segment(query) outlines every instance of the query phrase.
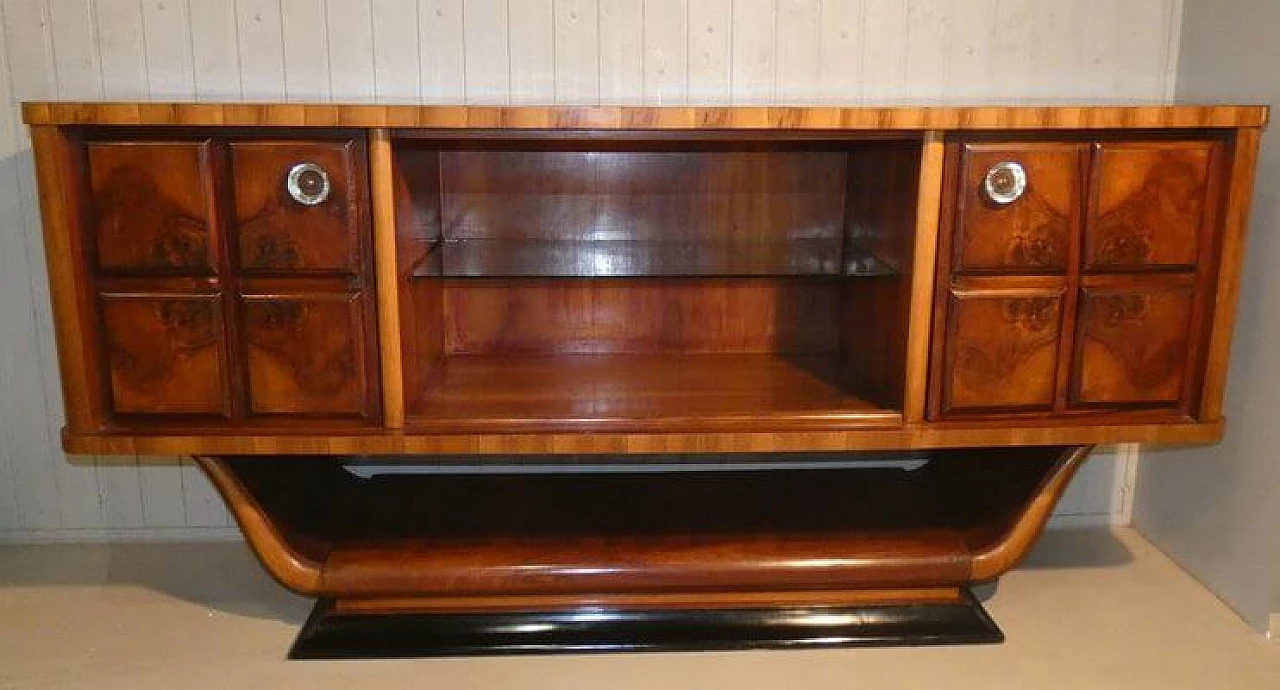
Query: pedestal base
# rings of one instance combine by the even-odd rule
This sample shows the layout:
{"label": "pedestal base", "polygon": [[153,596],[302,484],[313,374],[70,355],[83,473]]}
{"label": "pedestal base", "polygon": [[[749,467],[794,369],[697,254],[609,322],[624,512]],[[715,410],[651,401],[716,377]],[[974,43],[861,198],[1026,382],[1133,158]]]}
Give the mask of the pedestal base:
{"label": "pedestal base", "polygon": [[550,612],[459,613],[352,613],[335,610],[333,599],[320,599],[288,654],[291,659],[346,659],[528,654],[658,651],[693,651],[999,643],[1005,636],[967,588],[959,602],[947,603],[756,609],[670,610],[623,610],[592,608]]}

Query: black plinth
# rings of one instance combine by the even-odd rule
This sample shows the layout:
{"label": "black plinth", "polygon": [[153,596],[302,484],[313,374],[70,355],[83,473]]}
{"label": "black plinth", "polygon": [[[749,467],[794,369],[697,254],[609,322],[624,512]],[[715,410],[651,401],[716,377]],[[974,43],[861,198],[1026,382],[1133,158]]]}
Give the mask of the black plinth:
{"label": "black plinth", "polygon": [[1001,643],[1005,636],[969,591],[958,603],[764,609],[629,611],[587,608],[569,611],[472,614],[355,614],[334,612],[332,600],[319,600],[289,653],[290,659],[341,659],[657,651],[693,651]]}

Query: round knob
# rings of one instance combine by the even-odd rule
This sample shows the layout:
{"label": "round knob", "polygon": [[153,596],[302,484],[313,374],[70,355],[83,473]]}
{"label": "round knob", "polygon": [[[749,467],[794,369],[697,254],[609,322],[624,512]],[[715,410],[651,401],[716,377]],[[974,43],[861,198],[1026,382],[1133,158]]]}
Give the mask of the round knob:
{"label": "round knob", "polygon": [[1011,161],[1005,161],[993,165],[986,173],[983,183],[983,190],[987,198],[992,202],[999,205],[1011,204],[1022,196],[1027,186],[1027,173],[1021,164]]}
{"label": "round knob", "polygon": [[289,170],[286,181],[287,192],[296,202],[308,206],[313,206],[324,202],[330,194],[331,187],[328,175],[322,167],[314,163],[306,162],[296,164]]}

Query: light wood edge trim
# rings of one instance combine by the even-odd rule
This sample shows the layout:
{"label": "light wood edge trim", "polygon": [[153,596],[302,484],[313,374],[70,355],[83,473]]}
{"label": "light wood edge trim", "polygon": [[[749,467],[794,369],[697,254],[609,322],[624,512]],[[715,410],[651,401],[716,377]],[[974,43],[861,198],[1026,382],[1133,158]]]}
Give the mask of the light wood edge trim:
{"label": "light wood edge trim", "polygon": [[194,461],[200,466],[226,502],[252,549],[266,570],[283,586],[300,594],[309,595],[319,594],[322,580],[322,564],[307,557],[291,547],[262,507],[221,458],[208,456],[193,456]]}
{"label": "light wood edge trim", "polygon": [[387,432],[364,434],[215,433],[206,435],[178,435],[64,434],[63,449],[73,454],[212,455],[347,454],[423,454],[494,455],[617,454],[846,451],[850,449],[873,450],[1134,443],[1195,444],[1220,442],[1224,425],[1220,422],[1186,423],[1003,428],[999,427],[922,427],[821,432],[741,433],[668,433],[634,434],[601,432],[529,434],[444,434],[434,435]]}
{"label": "light wood edge trim", "polygon": [[1111,106],[954,106],[933,107],[751,106],[504,106],[248,103],[99,102],[27,102],[22,105],[23,122],[33,125],[127,125],[254,126],[536,129],[737,129],[930,130],[1179,128],[1265,126],[1269,108],[1258,105]]}
{"label": "light wood edge trim", "polygon": [[477,596],[339,598],[335,603],[335,611],[353,613],[454,613],[506,611],[551,611],[596,607],[623,610],[681,609],[686,610],[729,608],[770,608],[824,606],[864,606],[873,605],[959,602],[962,591],[957,587],[893,589],[738,592],[700,592],[692,593],[572,595],[511,595]]}
{"label": "light wood edge trim", "polygon": [[403,428],[405,420],[404,385],[399,303],[393,159],[390,131],[386,129],[370,130],[369,144],[371,195],[373,217],[378,333],[383,414],[383,424],[389,428]]}
{"label": "light wood edge trim", "polygon": [[40,208],[61,381],[68,426],[73,430],[88,431],[99,427],[102,420],[94,395],[95,383],[90,378],[88,363],[98,354],[89,346],[85,329],[90,325],[81,322],[80,293],[89,284],[76,250],[78,230],[70,215],[76,212],[77,202],[67,194],[74,186],[63,176],[69,165],[67,158],[69,144],[66,134],[55,126],[37,126],[30,129],[38,184]]}
{"label": "light wood edge trim", "polygon": [[924,419],[927,394],[930,336],[932,325],[937,256],[945,147],[942,133],[937,131],[926,132],[922,149],[919,177],[907,344],[904,401],[904,418],[909,423],[916,423]]}
{"label": "light wood edge trim", "polygon": [[1228,363],[1239,295],[1244,252],[1258,162],[1261,130],[1257,128],[1244,128],[1237,132],[1232,159],[1226,205],[1218,273],[1210,326],[1210,336],[1205,362],[1205,371],[1198,417],[1205,421],[1215,421],[1221,419],[1228,371]]}
{"label": "light wood edge trim", "polygon": [[991,580],[1008,571],[1024,558],[1042,531],[1050,515],[1078,468],[1092,451],[1093,446],[1079,446],[1064,453],[1008,532],[987,548],[972,555],[971,580],[977,582]]}

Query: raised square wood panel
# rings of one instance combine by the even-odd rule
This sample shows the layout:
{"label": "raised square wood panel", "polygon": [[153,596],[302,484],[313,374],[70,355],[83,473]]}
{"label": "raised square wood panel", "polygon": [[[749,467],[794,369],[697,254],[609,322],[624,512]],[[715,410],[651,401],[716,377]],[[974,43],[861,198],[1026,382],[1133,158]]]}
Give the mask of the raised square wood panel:
{"label": "raised square wood panel", "polygon": [[[367,197],[363,145],[356,140],[333,141],[284,141],[231,142],[230,149],[239,268],[250,273],[340,272],[355,273],[360,272],[364,222],[368,210],[363,200]],[[313,163],[325,169],[332,190],[326,200],[314,206],[303,205],[291,197],[286,187],[287,176],[291,168],[299,163]]]}
{"label": "raised square wood panel", "polygon": [[[953,271],[957,273],[1066,273],[1071,241],[1079,222],[1082,179],[1087,150],[1084,144],[1066,143],[1013,142],[1009,143],[968,143],[963,145],[953,246]],[[1005,161],[1020,163],[1026,171],[1027,187],[1021,198],[1007,205],[992,203],[983,190],[984,178],[991,167]]]}
{"label": "raised square wood panel", "polygon": [[1054,402],[1059,339],[1061,335],[1065,288],[1051,279],[1038,285],[966,286],[953,287],[949,294],[948,323],[942,375],[942,413],[1033,411],[1050,411]]}
{"label": "raised square wood panel", "polygon": [[227,388],[225,334],[220,296],[216,294],[181,295],[134,294],[103,294],[100,299],[102,322],[106,344],[106,357],[109,370],[111,409],[119,414],[188,414],[229,415],[229,398]]}
{"label": "raised square wood panel", "polygon": [[1086,226],[1084,253],[1086,269],[1095,272],[1140,270],[1154,268],[1190,269],[1198,259],[1201,231],[1206,221],[1211,165],[1217,144],[1212,141],[1150,141],[1142,142],[1102,143],[1095,149],[1089,219]]}
{"label": "raised square wood panel", "polygon": [[215,272],[217,244],[213,226],[213,173],[210,142],[94,142],[87,145],[91,196],[91,226],[98,267],[109,272],[209,275]]}
{"label": "raised square wood panel", "polygon": [[1180,402],[1186,393],[1185,380],[1191,374],[1189,356],[1195,297],[1195,288],[1191,276],[1174,275],[1132,279],[1119,284],[1085,285],[1081,290],[1072,383],[1072,403],[1084,405],[1136,404],[1141,405],[1171,405]]}
{"label": "raised square wood panel", "polygon": [[369,365],[364,336],[363,299],[360,293],[320,293],[303,295],[245,295],[242,299],[242,309],[250,411],[255,414],[312,414],[367,417],[372,406],[370,400],[376,374]]}

